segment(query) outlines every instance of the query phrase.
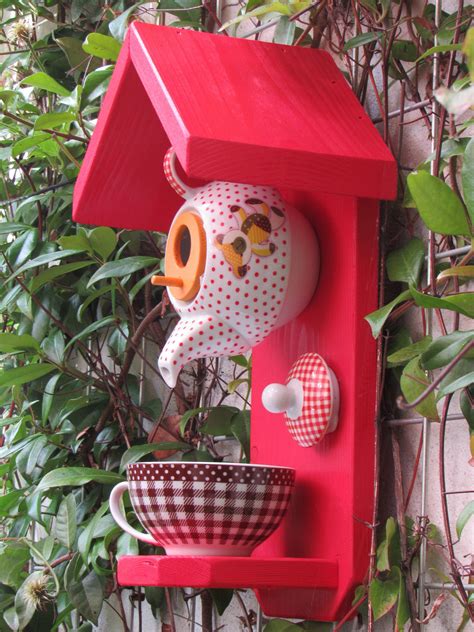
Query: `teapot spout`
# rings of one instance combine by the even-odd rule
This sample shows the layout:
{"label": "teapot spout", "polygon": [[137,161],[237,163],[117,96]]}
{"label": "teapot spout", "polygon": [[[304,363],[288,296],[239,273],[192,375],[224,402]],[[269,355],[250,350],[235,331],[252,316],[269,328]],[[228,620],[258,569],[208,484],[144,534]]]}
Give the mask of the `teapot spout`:
{"label": "teapot spout", "polygon": [[176,385],[177,378],[182,368],[189,362],[206,357],[214,357],[235,355],[245,353],[251,348],[251,344],[237,331],[224,322],[212,316],[184,317],[179,321],[165,345],[159,357],[158,364],[161,375],[168,386],[172,388]]}

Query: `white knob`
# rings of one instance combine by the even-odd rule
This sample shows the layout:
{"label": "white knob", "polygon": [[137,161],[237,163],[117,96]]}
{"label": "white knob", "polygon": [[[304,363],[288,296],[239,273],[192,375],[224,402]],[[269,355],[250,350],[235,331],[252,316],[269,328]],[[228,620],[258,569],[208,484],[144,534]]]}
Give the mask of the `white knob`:
{"label": "white knob", "polygon": [[262,391],[262,401],[263,405],[269,412],[276,413],[280,413],[284,412],[291,419],[295,419],[299,417],[301,413],[303,402],[303,390],[301,382],[297,379],[293,379],[286,385],[275,383],[269,385]]}
{"label": "white knob", "polygon": [[262,393],[262,402],[264,406],[269,412],[276,413],[286,412],[294,403],[295,395],[293,391],[288,386],[276,383],[274,383],[267,386]]}

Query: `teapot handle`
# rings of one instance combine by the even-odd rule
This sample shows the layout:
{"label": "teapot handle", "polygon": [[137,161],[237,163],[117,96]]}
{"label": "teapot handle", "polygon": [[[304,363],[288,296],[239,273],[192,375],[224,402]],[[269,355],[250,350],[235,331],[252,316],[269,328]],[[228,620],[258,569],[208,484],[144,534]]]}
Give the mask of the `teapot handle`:
{"label": "teapot handle", "polygon": [[195,195],[196,189],[185,184],[180,178],[177,173],[176,166],[176,153],[174,147],[170,147],[166,153],[163,162],[164,174],[168,182],[177,194],[186,199],[190,199]]}

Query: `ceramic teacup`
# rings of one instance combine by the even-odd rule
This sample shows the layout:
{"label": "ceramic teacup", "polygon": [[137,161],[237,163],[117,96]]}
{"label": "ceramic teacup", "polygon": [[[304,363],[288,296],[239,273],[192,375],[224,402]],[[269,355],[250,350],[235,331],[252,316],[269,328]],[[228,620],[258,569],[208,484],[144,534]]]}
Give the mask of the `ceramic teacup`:
{"label": "ceramic teacup", "polygon": [[[247,464],[186,462],[141,462],[127,466],[127,480],[115,486],[110,497],[110,509],[115,520],[123,530],[144,542],[165,548],[167,554],[182,555],[222,555],[247,556],[278,527],[286,511],[294,484],[295,472],[293,468]],[[125,491],[129,492],[134,511],[147,533],[141,533],[129,525],[122,511],[120,500]]]}

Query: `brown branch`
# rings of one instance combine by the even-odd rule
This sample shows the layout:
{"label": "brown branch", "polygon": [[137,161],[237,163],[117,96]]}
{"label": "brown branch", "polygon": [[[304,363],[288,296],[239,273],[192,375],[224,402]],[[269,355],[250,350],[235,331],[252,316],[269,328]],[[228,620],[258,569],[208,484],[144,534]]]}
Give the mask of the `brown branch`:
{"label": "brown branch", "polygon": [[[59,136],[67,140],[75,140],[86,144],[89,142],[88,139],[72,134],[60,132],[56,130],[50,129],[49,128],[40,130],[49,134]],[[11,113],[6,110],[0,110],[0,114],[30,128],[34,128],[34,123],[26,119],[17,116]]]}

